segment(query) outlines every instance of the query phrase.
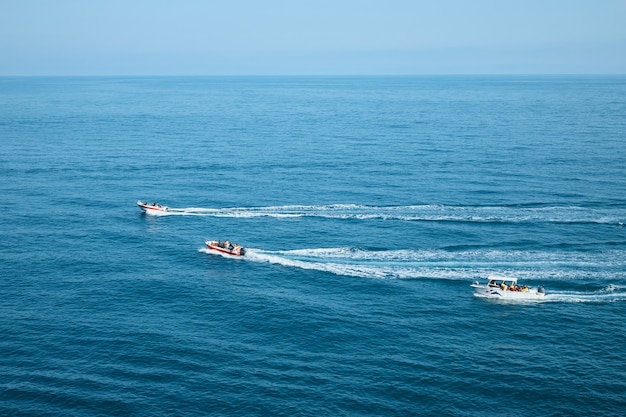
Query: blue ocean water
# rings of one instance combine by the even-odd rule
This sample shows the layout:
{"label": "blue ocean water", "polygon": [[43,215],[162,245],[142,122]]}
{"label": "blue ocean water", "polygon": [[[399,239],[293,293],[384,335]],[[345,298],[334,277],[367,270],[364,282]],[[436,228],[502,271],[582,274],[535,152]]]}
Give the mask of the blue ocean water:
{"label": "blue ocean water", "polygon": [[[619,416],[626,410],[626,82],[625,76],[410,76],[404,77],[188,77],[0,78],[0,189],[3,211],[0,221],[0,415],[5,416],[183,416],[399,416],[422,415],[485,416]],[[473,297],[470,284],[491,274],[513,275],[548,292],[542,302],[504,303]],[[230,239],[248,248],[247,257],[235,259],[203,251],[203,239]],[[143,215],[134,203],[140,198],[179,209],[164,216]]]}

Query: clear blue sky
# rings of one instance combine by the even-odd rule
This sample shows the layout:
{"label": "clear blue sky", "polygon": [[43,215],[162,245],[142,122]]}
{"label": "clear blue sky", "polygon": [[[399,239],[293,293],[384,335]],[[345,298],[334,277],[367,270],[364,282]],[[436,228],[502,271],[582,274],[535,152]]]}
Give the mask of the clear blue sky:
{"label": "clear blue sky", "polygon": [[184,75],[301,74],[520,74],[626,73],[626,0],[223,0],[6,0],[0,8],[0,75]]}

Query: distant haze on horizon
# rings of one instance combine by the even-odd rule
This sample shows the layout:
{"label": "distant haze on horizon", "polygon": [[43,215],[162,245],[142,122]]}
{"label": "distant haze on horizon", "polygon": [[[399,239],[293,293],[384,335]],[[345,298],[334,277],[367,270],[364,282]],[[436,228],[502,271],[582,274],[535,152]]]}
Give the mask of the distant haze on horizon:
{"label": "distant haze on horizon", "polygon": [[626,74],[626,0],[547,0],[477,1],[345,0],[259,1],[231,0],[227,2],[188,0],[174,2],[141,0],[134,1],[22,0],[3,4],[0,21],[0,75],[321,75],[426,74]]}

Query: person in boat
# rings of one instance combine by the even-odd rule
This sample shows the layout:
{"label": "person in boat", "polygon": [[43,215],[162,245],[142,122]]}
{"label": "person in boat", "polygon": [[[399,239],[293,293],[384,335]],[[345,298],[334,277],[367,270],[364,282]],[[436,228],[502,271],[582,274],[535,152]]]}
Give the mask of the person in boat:
{"label": "person in boat", "polygon": [[507,290],[507,287],[505,281],[502,281],[500,285],[500,288],[505,291]]}

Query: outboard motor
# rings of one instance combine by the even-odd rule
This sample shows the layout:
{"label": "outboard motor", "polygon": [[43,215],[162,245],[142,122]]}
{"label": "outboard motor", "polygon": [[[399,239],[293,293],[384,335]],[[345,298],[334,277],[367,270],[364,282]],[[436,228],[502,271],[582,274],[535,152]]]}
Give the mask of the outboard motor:
{"label": "outboard motor", "polygon": [[537,293],[542,294],[546,295],[545,294],[545,291],[543,287],[538,287],[537,289]]}

